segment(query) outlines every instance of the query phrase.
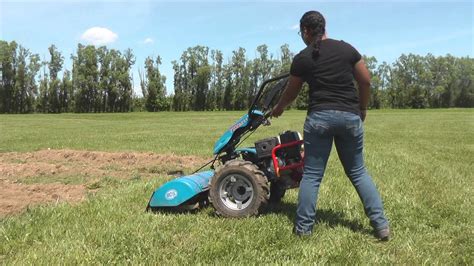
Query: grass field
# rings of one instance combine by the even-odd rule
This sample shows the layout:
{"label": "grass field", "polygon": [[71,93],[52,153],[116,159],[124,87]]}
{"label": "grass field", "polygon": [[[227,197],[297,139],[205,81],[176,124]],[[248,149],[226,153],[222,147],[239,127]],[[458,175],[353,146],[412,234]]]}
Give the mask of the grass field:
{"label": "grass field", "polygon": [[[257,217],[235,220],[216,217],[211,206],[195,213],[175,214],[163,213],[155,214],[145,213],[144,209],[153,190],[170,178],[160,172],[152,179],[132,173],[125,179],[104,179],[97,193],[90,193],[86,201],[74,204],[64,203],[36,206],[20,214],[8,216],[0,219],[0,264],[116,263],[183,264],[209,263],[222,264],[297,263],[334,263],[357,264],[391,263],[404,264],[472,264],[474,260],[474,210],[472,206],[474,181],[474,109],[452,109],[448,110],[391,110],[369,111],[365,125],[366,137],[365,153],[367,166],[382,195],[392,231],[392,239],[388,242],[378,242],[372,235],[356,192],[344,174],[335,152],[332,153],[319,196],[317,224],[313,236],[301,239],[293,236],[291,230],[296,208],[297,190],[289,191],[280,207]],[[244,112],[192,112],[186,113],[76,114],[46,115],[0,115],[0,152],[26,152],[49,149],[65,149],[112,152],[149,152],[181,156],[191,155],[206,159],[211,157],[214,140]],[[302,131],[305,113],[300,111],[290,111],[253,135],[247,143],[274,135],[286,129]],[[48,182],[43,175],[28,182]],[[77,182],[83,179],[71,176]],[[67,185],[67,180],[57,180]]]}

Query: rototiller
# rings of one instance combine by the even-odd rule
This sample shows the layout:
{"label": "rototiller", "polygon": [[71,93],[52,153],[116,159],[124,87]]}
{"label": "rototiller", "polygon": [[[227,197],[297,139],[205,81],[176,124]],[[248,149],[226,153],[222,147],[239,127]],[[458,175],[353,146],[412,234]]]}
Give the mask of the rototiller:
{"label": "rototiller", "polygon": [[[190,175],[179,177],[166,183],[153,192],[146,209],[151,211],[164,210],[189,210],[198,208],[210,202],[218,214],[227,217],[243,217],[257,215],[269,203],[276,204],[280,202],[285,193],[286,189],[298,187],[303,171],[303,142],[300,134],[295,131],[287,131],[277,136],[256,141],[254,147],[236,148],[261,125],[270,125],[271,111],[279,99],[288,82],[289,73],[263,82],[247,114],[243,116],[218,139],[214,146],[214,159]],[[209,165],[211,170],[197,172]]]}

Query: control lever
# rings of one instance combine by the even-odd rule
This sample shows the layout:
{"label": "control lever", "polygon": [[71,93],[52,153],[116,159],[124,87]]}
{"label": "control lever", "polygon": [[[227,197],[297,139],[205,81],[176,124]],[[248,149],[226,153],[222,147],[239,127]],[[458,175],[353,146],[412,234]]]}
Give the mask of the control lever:
{"label": "control lever", "polygon": [[270,126],[271,124],[270,120],[268,118],[264,118],[263,122],[262,123],[263,126]]}

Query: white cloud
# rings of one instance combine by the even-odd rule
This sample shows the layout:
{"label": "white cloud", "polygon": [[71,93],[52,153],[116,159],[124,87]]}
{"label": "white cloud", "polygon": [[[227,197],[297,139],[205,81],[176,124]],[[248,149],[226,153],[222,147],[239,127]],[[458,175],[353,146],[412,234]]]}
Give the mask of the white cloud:
{"label": "white cloud", "polygon": [[106,28],[100,27],[93,27],[88,29],[81,35],[81,39],[86,41],[94,45],[103,45],[115,42],[117,40],[118,36],[117,34]]}
{"label": "white cloud", "polygon": [[298,24],[296,24],[290,27],[291,30],[296,30],[300,28],[300,25]]}
{"label": "white cloud", "polygon": [[145,44],[150,44],[154,43],[154,40],[151,38],[150,37],[146,38],[143,42]]}

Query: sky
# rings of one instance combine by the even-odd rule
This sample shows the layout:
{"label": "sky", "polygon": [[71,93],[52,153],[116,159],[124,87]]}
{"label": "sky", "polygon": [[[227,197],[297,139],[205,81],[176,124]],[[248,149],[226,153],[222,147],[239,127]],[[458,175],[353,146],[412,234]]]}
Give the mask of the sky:
{"label": "sky", "polygon": [[430,53],[437,56],[449,54],[474,58],[474,1],[369,1],[172,1],[120,0],[106,1],[74,0],[64,1],[44,0],[40,1],[30,0],[10,1],[0,0],[0,40],[17,42],[34,53],[38,53],[44,60],[49,60],[48,47],[52,44],[56,45],[65,58],[64,68],[71,69],[71,54],[75,53],[78,43],[100,45],[121,50],[131,48],[136,57],[133,73],[135,92],[140,96],[138,69],[143,67],[146,56],[162,56],[161,73],[167,76],[167,93],[173,93],[173,73],[171,61],[179,59],[183,51],[195,45],[203,45],[223,51],[225,60],[230,60],[233,51],[241,47],[245,48],[248,59],[255,58],[257,45],[267,44],[274,57],[279,57],[279,47],[286,43],[295,54],[306,47],[297,33],[299,29],[299,20],[305,11],[318,10],[325,16],[328,37],[349,42],[362,54],[376,57],[378,61],[392,63],[402,54],[413,53],[423,55]]}

